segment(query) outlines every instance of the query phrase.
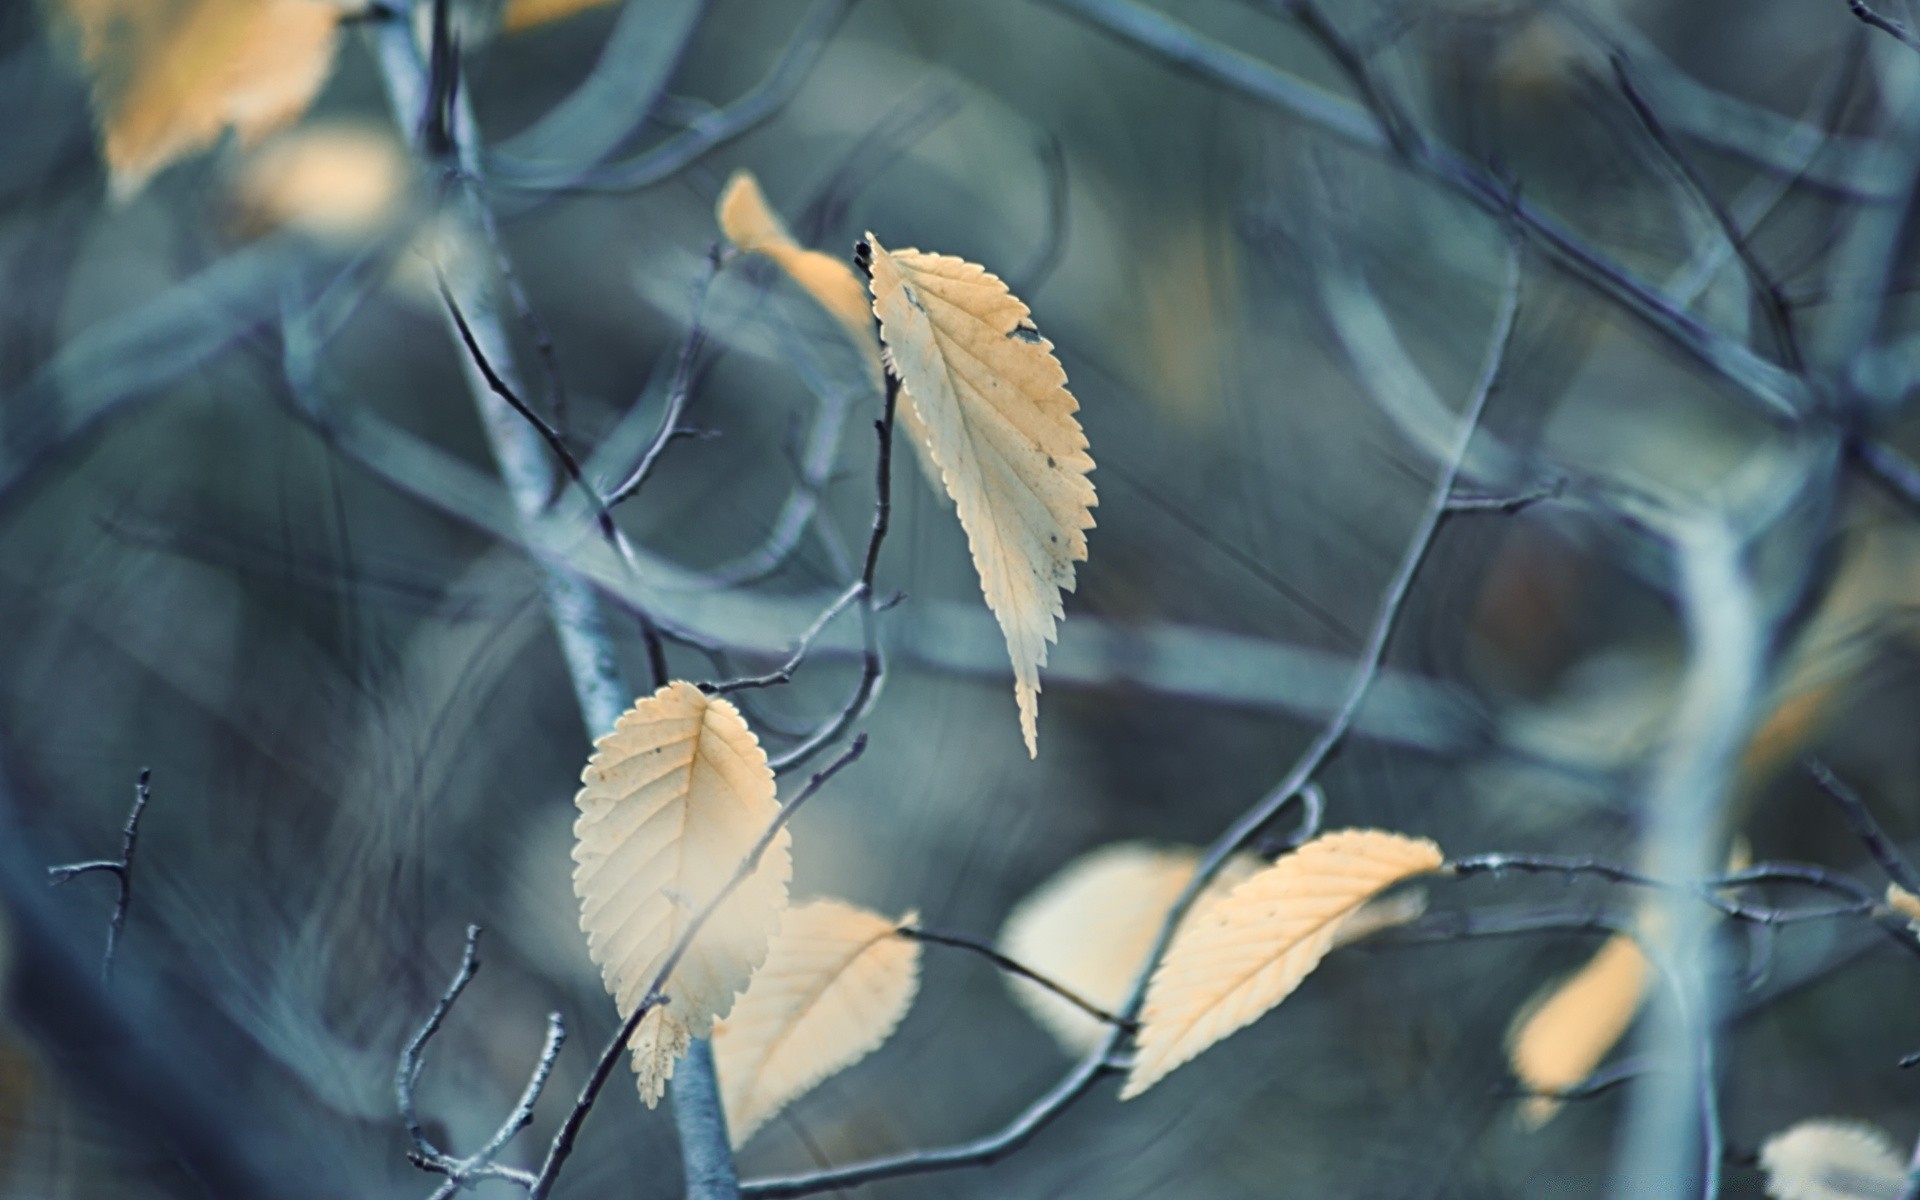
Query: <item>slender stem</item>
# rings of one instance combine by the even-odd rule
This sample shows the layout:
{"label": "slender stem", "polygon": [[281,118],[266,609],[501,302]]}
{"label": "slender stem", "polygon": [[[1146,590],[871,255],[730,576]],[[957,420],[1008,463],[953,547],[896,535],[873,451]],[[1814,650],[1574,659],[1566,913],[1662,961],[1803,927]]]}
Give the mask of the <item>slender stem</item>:
{"label": "slender stem", "polygon": [[1851,830],[1862,842],[1889,879],[1909,893],[1920,895],[1920,872],[1887,834],[1861,796],[1832,772],[1821,759],[1809,757],[1803,764],[1821,790],[1835,802]]}
{"label": "slender stem", "polygon": [[836,740],[869,710],[885,674],[885,660],[878,634],[878,617],[884,606],[876,599],[874,584],[880,550],[890,527],[892,476],[891,468],[893,435],[900,381],[889,372],[886,379],[882,416],[874,423],[878,438],[874,515],[860,578],[856,586],[861,604],[863,647],[861,675],[850,698],[836,716],[824,723],[812,736],[770,762],[776,773],[796,768]]}
{"label": "slender stem", "polygon": [[1791,310],[1777,278],[1759,258],[1748,235],[1664,125],[1635,84],[1623,54],[1615,53],[1610,60],[1617,84],[1643,128],[1688,189],[1711,216],[1762,298],[1762,305],[1780,348],[1785,367],[1797,374],[1805,371],[1805,361]]}
{"label": "slender stem", "polygon": [[50,885],[57,886],[81,875],[96,872],[112,874],[116,882],[116,901],[110,917],[102,960],[102,982],[111,983],[117,950],[131,903],[133,870],[137,852],[141,818],[151,797],[151,769],[142,768],[136,782],[136,795],[122,832],[122,852],[119,860],[93,860],[48,867]]}
{"label": "slender stem", "polygon": [[964,950],[984,958],[1003,971],[1030,981],[1068,1002],[1102,1023],[1109,1025],[1132,1025],[1071,989],[1000,952],[989,944],[968,936],[932,930],[918,926],[904,926],[895,931],[897,936]]}
{"label": "slender stem", "polygon": [[493,393],[509,404],[539,435],[562,466],[569,480],[579,488],[590,504],[603,535],[611,540],[618,537],[608,506],[585,478],[578,460],[567,446],[559,431],[534,412],[495,369],[480,346],[464,313],[448,287],[444,274],[436,273],[439,292],[467,352]]}
{"label": "slender stem", "polygon": [[1901,22],[1885,16],[1871,7],[1863,0],[1846,0],[1850,12],[1863,23],[1895,38],[1911,49],[1920,51],[1920,39]]}

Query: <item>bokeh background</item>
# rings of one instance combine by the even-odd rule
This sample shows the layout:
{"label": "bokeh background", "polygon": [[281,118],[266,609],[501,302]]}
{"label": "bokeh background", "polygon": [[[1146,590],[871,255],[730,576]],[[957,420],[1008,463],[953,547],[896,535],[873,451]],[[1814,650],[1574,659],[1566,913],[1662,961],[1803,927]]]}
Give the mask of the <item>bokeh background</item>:
{"label": "bokeh background", "polygon": [[[436,1138],[459,1149],[484,1141],[523,1083],[551,1008],[575,1031],[521,1152],[532,1159],[615,1022],[577,929],[567,853],[584,729],[526,556],[464,519],[492,465],[428,263],[491,276],[494,254],[431,220],[435,179],[410,161],[362,28],[350,25],[312,110],[253,146],[227,139],[113,196],[71,13],[59,1],[0,8],[0,830],[18,962],[0,1042],[0,1191],[28,1198],[221,1194],[185,1173],[151,1109],[182,1101],[300,1196],[424,1196],[391,1095],[397,1053],[447,983],[469,922],[485,926],[484,968],[433,1046],[420,1101]],[[906,595],[883,622],[891,663],[865,754],[795,821],[795,895],[832,895],[990,939],[1019,899],[1082,852],[1122,838],[1203,845],[1277,779],[1326,715],[1430,488],[1441,444],[1484,359],[1505,272],[1501,226],[1415,174],[1033,0],[860,0],[836,21],[769,116],[644,187],[490,187],[505,252],[554,350],[569,436],[608,478],[652,428],[686,337],[725,179],[747,167],[805,242],[845,254],[860,233],[977,260],[1012,282],[1065,362],[1096,461],[1099,521],[1044,692],[1038,761],[1021,748],[1003,655],[950,510],[902,455],[880,586]],[[1767,327],[1724,237],[1636,122],[1607,66],[1619,49],[1809,323],[1851,299],[1835,232],[1902,175],[1920,58],[1831,0],[1370,1],[1328,8],[1427,136],[1485,164],[1703,321],[1768,353]],[[1004,1163],[861,1189],[896,1197],[1572,1197],[1604,1194],[1624,1109],[1615,1089],[1524,1129],[1502,1039],[1517,1009],[1598,943],[1572,935],[1343,950],[1274,1015],[1125,1106],[1104,1086]],[[1430,835],[1451,853],[1535,849],[1634,861],[1645,767],[1660,741],[1685,640],[1646,549],[1589,515],[1550,504],[1449,520],[1422,573],[1358,732],[1323,777],[1331,823]],[[753,550],[797,485],[808,436],[841,411],[820,526],[770,578],[684,601],[748,668],[766,665],[844,579],[828,541],[859,546],[871,515],[873,405],[827,319],[767,263],[733,259],[707,292],[688,420],[714,436],[675,442],[620,524],[653,555],[699,572]],[[1787,665],[1800,672],[1754,740],[1726,822],[1755,852],[1878,877],[1794,760],[1818,748],[1867,794],[1896,839],[1920,835],[1920,696],[1908,634],[1920,563],[1909,514],[1858,482],[1821,553],[1833,585]],[[1778,438],[1723,385],[1589,290],[1528,255],[1516,338],[1468,484],[1512,493],[1569,468],[1677,497],[1705,494]],[[1854,926],[1820,923],[1773,937],[1720,1030],[1730,1196],[1761,1194],[1751,1156],[1769,1134],[1808,1115],[1865,1117],[1905,1143],[1920,1126],[1920,1082],[1895,1063],[1920,1045],[1913,961]],[[741,1152],[748,1176],[950,1142],[996,1128],[1070,1066],[984,962],[928,947],[921,998],[889,1046],[795,1105]],[[585,79],[623,10],[617,3],[509,33],[464,12],[466,92],[489,144],[523,131]],[[790,0],[710,0],[624,155],[645,152],[762,83],[816,9]],[[286,376],[284,314],[342,293],[340,327],[318,358],[327,405],[377,417],[450,457],[380,473],[299,418]],[[672,1124],[617,1083],[593,1115],[559,1195],[675,1196],[681,1185]],[[1352,94],[1335,63],[1274,5],[1192,0],[1158,10],[1222,45],[1334,94]],[[97,877],[42,895],[46,864],[113,853],[139,768],[154,772],[119,971],[106,991],[91,982],[112,888]],[[857,674],[850,624],[761,708],[767,742],[834,711]],[[1558,881],[1436,884],[1434,908],[1632,898]],[[529,394],[553,399],[533,335],[506,308]],[[1892,345],[1911,327],[1905,240],[1881,334]],[[637,627],[613,619],[628,678],[646,678]],[[675,647],[676,675],[713,679],[715,664]]]}

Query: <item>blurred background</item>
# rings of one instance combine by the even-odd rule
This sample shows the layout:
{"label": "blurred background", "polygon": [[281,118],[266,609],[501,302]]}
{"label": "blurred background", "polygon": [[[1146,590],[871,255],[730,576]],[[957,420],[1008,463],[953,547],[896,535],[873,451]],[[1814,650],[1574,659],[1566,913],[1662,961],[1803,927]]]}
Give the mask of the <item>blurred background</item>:
{"label": "blurred background", "polygon": [[[1342,67],[1278,4],[726,0],[456,12],[498,249],[434,217],[443,182],[391,118],[368,19],[324,4],[250,45],[280,89],[181,116],[236,52],[217,34],[268,0],[169,0],[136,19],[99,0],[0,5],[0,811],[14,969],[0,1042],[0,1191],[25,1198],[239,1194],[181,1165],[204,1137],[301,1196],[426,1196],[392,1098],[396,1055],[447,984],[469,922],[485,926],[484,967],[432,1047],[419,1102],[432,1134],[457,1150],[483,1143],[520,1091],[553,1008],[575,1031],[533,1125],[504,1161],[534,1161],[615,1021],[578,929],[568,853],[585,729],[527,555],[486,528],[506,504],[434,283],[434,268],[496,282],[506,258],[535,322],[500,304],[524,390],[608,484],[653,432],[696,319],[687,423],[619,524],[652,560],[697,575],[751,556],[814,478],[816,526],[765,578],[661,593],[743,670],[769,668],[834,591],[872,516],[874,396],[831,320],[768,262],[736,256],[705,286],[720,187],[745,167],[803,242],[843,256],[860,234],[969,258],[1006,278],[1064,361],[1097,465],[1098,520],[1045,685],[1037,762],[1021,746],[1005,658],[950,507],[900,455],[879,586],[906,596],[882,621],[890,664],[865,753],[795,820],[795,896],[832,895],[990,940],[1022,897],[1084,852],[1120,839],[1204,845],[1279,778],[1337,699],[1487,354],[1506,270],[1502,225],[1423,173],[1113,34],[1098,14],[1158,13],[1236,62],[1352,100]],[[1871,299],[1874,345],[1901,348],[1915,327],[1904,220],[1916,164],[1920,55],[1831,1],[1365,0],[1326,13],[1420,135],[1521,192],[1708,328],[1777,361],[1763,302],[1712,214],[1634,112],[1608,62],[1622,55],[1639,90],[1823,347]],[[871,1197],[1575,1197],[1604,1194],[1625,1108],[1616,1088],[1527,1128],[1503,1043],[1516,1011],[1599,944],[1571,933],[1515,940],[1363,945],[1336,955],[1277,1013],[1125,1106],[1104,1086],[1001,1164],[856,1189]],[[1376,826],[1436,839],[1450,854],[1544,850],[1630,862],[1686,647],[1659,555],[1589,510],[1547,502],[1445,522],[1352,739],[1324,775],[1329,827]],[[1795,760],[1816,749],[1863,792],[1897,841],[1920,836],[1920,681],[1910,637],[1920,562],[1910,511],[1854,479],[1813,547],[1816,604],[1780,657],[1723,824],[1761,859],[1794,858],[1885,884]],[[1591,288],[1528,252],[1514,341],[1462,484],[1479,495],[1520,495],[1575,473],[1681,501],[1708,495],[1785,440],[1723,381]],[[1757,1147],[1804,1116],[1871,1119],[1904,1145],[1920,1130],[1920,1082],[1895,1064],[1920,1044],[1913,961],[1856,921],[1726,934],[1743,971],[1720,1030],[1728,1196],[1760,1195]],[[921,997],[889,1045],[789,1108],[741,1151],[749,1177],[950,1142],[997,1128],[1071,1065],[985,962],[928,947]],[[673,1126],[618,1078],[592,1117],[558,1195],[676,1196],[681,1186]],[[857,628],[843,620],[789,686],[754,698],[769,748],[836,711],[858,674]],[[94,978],[114,894],[105,876],[45,889],[46,865],[113,854],[141,767],[153,770],[130,912],[110,987]],[[1630,913],[1633,896],[1557,880],[1436,883],[1434,909],[1577,902]],[[549,122],[611,45],[665,89]],[[1892,262],[1847,258],[1862,213],[1892,221]],[[638,626],[609,617],[629,681],[648,677]],[[722,677],[706,655],[670,646],[677,677]],[[1905,375],[1875,417],[1900,442]],[[317,351],[289,331],[328,322]]]}

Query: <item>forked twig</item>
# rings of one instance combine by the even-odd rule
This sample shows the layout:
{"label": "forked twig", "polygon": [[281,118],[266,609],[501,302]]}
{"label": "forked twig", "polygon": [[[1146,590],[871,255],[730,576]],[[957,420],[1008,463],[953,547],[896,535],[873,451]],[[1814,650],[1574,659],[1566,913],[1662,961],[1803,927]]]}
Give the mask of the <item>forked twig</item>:
{"label": "forked twig", "polygon": [[95,872],[109,873],[115,877],[117,888],[116,900],[110,919],[102,961],[102,982],[111,982],[117,947],[124,929],[132,894],[132,877],[142,816],[151,797],[151,768],[142,768],[136,782],[136,795],[123,830],[121,857],[116,860],[92,860],[48,867],[50,885],[58,886],[82,875]]}

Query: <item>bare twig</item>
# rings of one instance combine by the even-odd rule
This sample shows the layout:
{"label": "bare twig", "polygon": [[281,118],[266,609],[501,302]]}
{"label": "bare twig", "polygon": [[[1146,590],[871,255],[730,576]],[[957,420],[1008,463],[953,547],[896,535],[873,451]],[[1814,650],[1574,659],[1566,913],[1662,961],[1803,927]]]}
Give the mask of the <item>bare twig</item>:
{"label": "bare twig", "polygon": [[115,877],[117,889],[116,900],[110,919],[102,960],[102,981],[110,983],[118,944],[123,932],[132,894],[132,877],[138,842],[140,821],[151,796],[151,768],[142,768],[137,779],[135,798],[123,829],[121,857],[116,860],[94,860],[48,867],[50,884],[57,886],[81,875],[96,872],[110,873]]}
{"label": "bare twig", "polygon": [[616,542],[619,536],[608,506],[585,477],[578,461],[557,429],[532,410],[496,370],[480,346],[464,313],[448,288],[444,274],[436,272],[439,292],[467,352],[493,393],[503,400],[536,431],[560,463],[567,477],[586,497],[603,536]]}
{"label": "bare twig", "polygon": [[1648,329],[1740,390],[1764,418],[1786,427],[1800,422],[1810,404],[1806,383],[1675,306],[1655,287],[1577,235],[1560,221],[1517,194],[1511,183],[1436,141],[1425,140],[1410,149],[1394,144],[1382,115],[1323,92],[1262,61],[1208,39],[1135,0],[1043,0],[1049,4],[1182,69],[1298,119],[1353,146],[1396,155],[1407,168],[1520,231],[1550,264],[1599,294]]}
{"label": "bare twig", "polygon": [[891,470],[893,431],[900,381],[891,372],[887,372],[882,415],[875,423],[878,442],[875,488],[876,494],[874,515],[859,581],[855,586],[861,605],[863,646],[861,674],[853,692],[839,712],[820,726],[812,736],[770,762],[776,773],[794,769],[842,736],[869,708],[885,675],[885,659],[879,637],[878,618],[884,606],[876,597],[874,583],[879,554],[889,528],[891,513]]}
{"label": "bare twig", "polygon": [[[1586,857],[1497,853],[1467,857],[1451,861],[1447,868],[1462,879],[1478,875],[1496,876],[1511,872],[1595,877],[1611,882],[1690,895],[1729,918],[1769,926],[1846,917],[1875,917],[1879,898],[1858,882],[1811,865],[1794,863],[1762,863],[1739,871],[1690,882],[1660,879],[1626,867]],[[1841,896],[1843,903],[1816,908],[1787,908],[1753,903],[1728,896],[1725,892],[1763,884],[1783,884],[1805,887]],[[1920,949],[1920,944],[1908,937],[1909,948]]]}
{"label": "bare twig", "polygon": [[704,304],[722,264],[722,246],[716,242],[710,245],[706,257],[706,269],[694,285],[689,327],[679,351],[658,429],[628,477],[610,491],[607,503],[612,508],[633,497],[648,479],[668,445],[678,438],[692,434],[680,424],[690,397],[692,368],[705,342],[706,333],[701,321]]}
{"label": "bare twig", "polygon": [[1424,140],[1411,116],[1381,83],[1362,49],[1343,35],[1314,0],[1269,0],[1269,6],[1292,18],[1336,64],[1352,85],[1367,108],[1375,114],[1391,147],[1404,158],[1419,154]]}
{"label": "bare twig", "polygon": [[983,958],[1004,972],[1026,979],[1054,994],[1104,1024],[1133,1027],[1135,1023],[1123,1020],[1065,985],[1042,974],[997,950],[989,943],[963,935],[927,929],[921,926],[904,926],[895,931],[898,936],[964,950]]}
{"label": "bare twig", "polygon": [[1811,757],[1804,761],[1804,766],[1821,790],[1835,802],[1847,823],[1891,881],[1910,893],[1920,895],[1920,872],[1890,838],[1858,792],[1837,777],[1820,759]]}
{"label": "bare twig", "polygon": [[724,695],[743,690],[779,686],[788,683],[804,660],[815,641],[830,622],[850,605],[866,597],[870,585],[864,579],[851,585],[824,609],[798,640],[790,657],[776,670],[764,674],[702,685],[702,690],[713,695]]}
{"label": "bare twig", "polygon": [[422,1170],[445,1176],[445,1181],[434,1194],[435,1200],[456,1195],[470,1184],[491,1178],[531,1188],[535,1178],[527,1171],[498,1165],[494,1160],[512,1138],[532,1121],[533,1109],[547,1083],[566,1036],[560,1013],[549,1014],[547,1036],[521,1096],[486,1144],[471,1155],[460,1157],[435,1147],[427,1137],[417,1112],[415,1095],[427,1045],[438,1032],[455,1003],[475,977],[479,967],[478,944],[482,929],[477,925],[468,926],[461,964],[427,1019],[402,1051],[395,1081],[396,1103],[412,1144],[408,1159]]}
{"label": "bare twig", "polygon": [[1893,37],[1912,49],[1920,52],[1920,39],[1901,22],[1885,16],[1871,7],[1863,0],[1846,0],[1849,11],[1861,22]]}
{"label": "bare twig", "polygon": [[1791,309],[1778,279],[1755,252],[1750,237],[1671,134],[1635,84],[1624,56],[1616,51],[1610,60],[1616,83],[1645,131],[1692,195],[1706,209],[1746,271],[1760,297],[1786,367],[1796,373],[1804,372],[1805,362]]}
{"label": "bare twig", "polygon": [[1447,514],[1495,513],[1511,515],[1536,505],[1558,499],[1565,494],[1567,486],[1566,479],[1557,479],[1552,483],[1509,495],[1477,495],[1457,494],[1449,498],[1446,505]]}

